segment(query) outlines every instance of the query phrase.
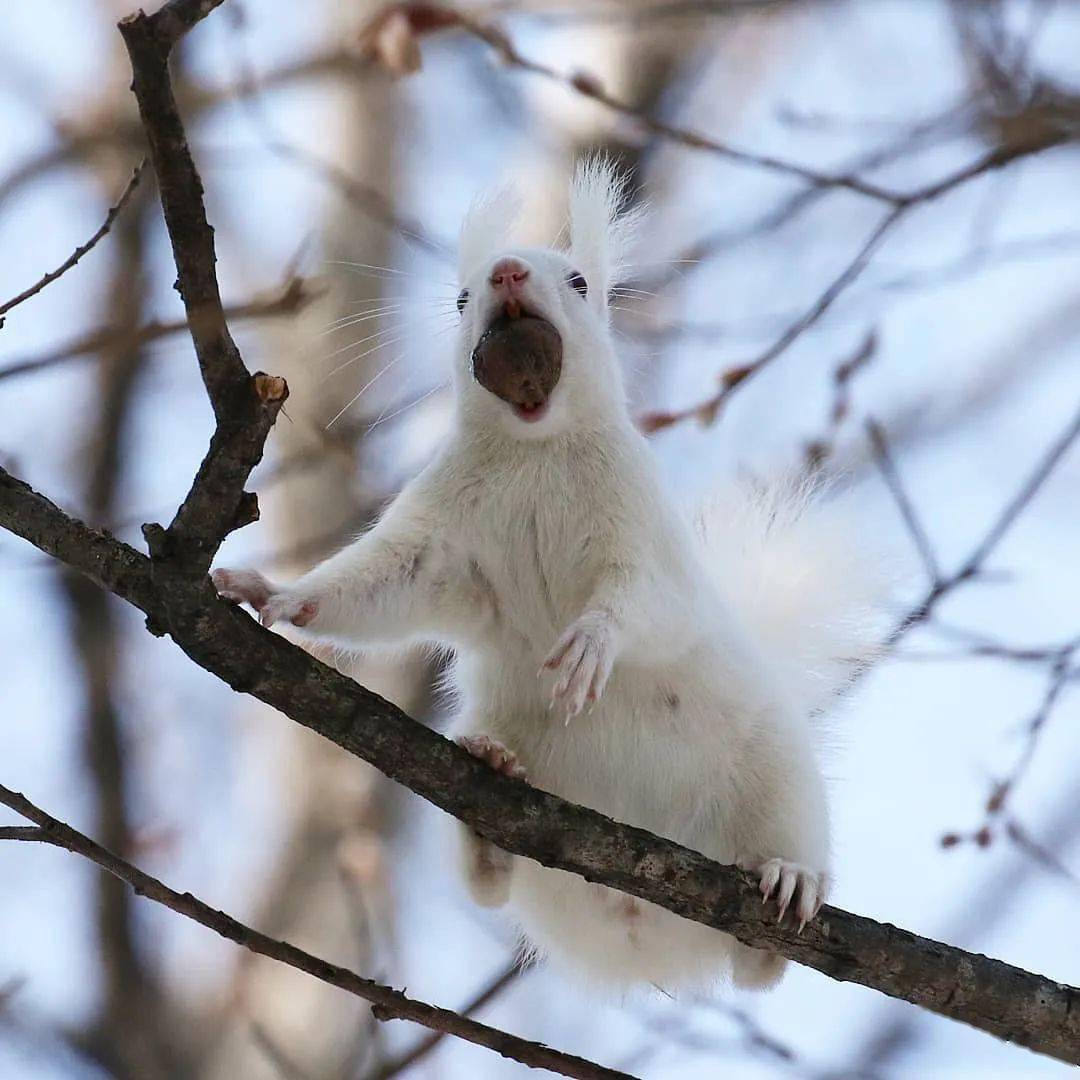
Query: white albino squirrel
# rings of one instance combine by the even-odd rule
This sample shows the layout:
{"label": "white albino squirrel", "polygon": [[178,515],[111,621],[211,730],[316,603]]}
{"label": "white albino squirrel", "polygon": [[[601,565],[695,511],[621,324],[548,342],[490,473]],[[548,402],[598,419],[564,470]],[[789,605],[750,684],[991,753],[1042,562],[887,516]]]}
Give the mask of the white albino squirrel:
{"label": "white albino squirrel", "polygon": [[[817,913],[827,890],[830,827],[810,721],[874,650],[870,615],[879,597],[878,579],[853,534],[830,510],[789,485],[770,492],[732,490],[716,499],[696,530],[669,498],[648,445],[629,415],[609,321],[609,294],[628,238],[629,222],[618,215],[623,185],[607,162],[582,162],[571,185],[570,250],[506,247],[518,206],[507,193],[475,203],[463,226],[460,247],[461,321],[454,361],[455,422],[443,450],[401,492],[370,531],[289,586],[278,588],[254,571],[216,570],[213,579],[222,596],[252,604],[267,627],[283,619],[345,647],[427,640],[454,648],[460,705],[452,737],[498,770],[756,873],[764,897],[802,925]],[[651,984],[670,990],[711,979],[729,967],[736,985],[763,988],[778,980],[786,961],[641,901],[499,850],[460,826],[464,872],[473,897],[485,907],[510,903],[530,945],[598,984]]]}

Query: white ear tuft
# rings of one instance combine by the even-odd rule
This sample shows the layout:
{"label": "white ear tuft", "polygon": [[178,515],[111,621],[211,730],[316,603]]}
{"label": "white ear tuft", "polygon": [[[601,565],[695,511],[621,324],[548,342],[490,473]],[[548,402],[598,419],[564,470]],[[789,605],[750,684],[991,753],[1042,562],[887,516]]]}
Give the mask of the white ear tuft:
{"label": "white ear tuft", "polygon": [[502,187],[483,193],[475,199],[465,217],[461,228],[459,244],[459,281],[464,282],[486,260],[496,255],[506,246],[511,233],[522,213],[522,204],[519,194],[509,187]]}
{"label": "white ear tuft", "polygon": [[588,280],[590,297],[595,295],[605,307],[609,291],[618,279],[643,214],[643,208],[620,212],[627,195],[628,175],[619,175],[612,160],[602,155],[593,155],[579,161],[570,189],[570,253],[576,267]]}

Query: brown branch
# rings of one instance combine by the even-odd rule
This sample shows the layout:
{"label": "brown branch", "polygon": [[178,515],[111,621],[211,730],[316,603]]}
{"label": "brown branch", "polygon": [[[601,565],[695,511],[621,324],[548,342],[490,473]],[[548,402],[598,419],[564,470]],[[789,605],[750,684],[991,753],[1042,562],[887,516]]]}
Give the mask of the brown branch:
{"label": "brown branch", "polygon": [[957,570],[935,582],[920,601],[899,620],[884,642],[885,648],[891,649],[913,628],[928,621],[946,596],[959,586],[976,577],[982,570],[985,562],[1033,499],[1064,457],[1080,437],[1080,407],[1069,422],[1048,447],[1024,482],[995,519]]}
{"label": "brown branch", "polygon": [[1074,666],[1074,659],[1080,648],[1080,636],[1059,647],[1051,656],[1046,687],[1039,705],[1025,725],[1025,737],[1022,749],[1009,773],[994,783],[985,807],[985,818],[980,827],[970,833],[948,832],[941,839],[942,846],[948,848],[970,841],[983,848],[987,847],[993,842],[996,823],[1004,821],[1004,834],[1016,845],[1067,876],[1068,872],[1047,853],[1041,850],[1016,821],[1006,816],[1010,798],[1027,771],[1033,759],[1041,736],[1067,685],[1077,674],[1079,669]]}
{"label": "brown branch", "polygon": [[[0,369],[0,381],[34,373],[99,352],[135,348],[193,328],[191,320],[184,318],[166,321],[152,320],[135,329],[114,325],[103,326],[64,343],[38,355],[13,362]],[[277,294],[254,298],[244,303],[224,306],[223,313],[228,320],[243,320],[294,315],[302,310],[321,294],[321,289],[305,278],[292,278]]]}
{"label": "brown branch", "polygon": [[890,196],[893,208],[879,221],[853,259],[804,313],[787,328],[770,347],[752,361],[730,368],[721,375],[719,391],[703,401],[681,410],[649,413],[639,418],[639,427],[650,434],[689,419],[711,424],[735,391],[785,352],[824,315],[840,295],[862,274],[874,253],[889,233],[917,207],[936,200],[971,180],[1026,156],[1060,145],[1073,136],[1065,129],[1047,129],[1028,141],[999,147],[946,177],[907,194]]}
{"label": "brown branch", "polygon": [[[368,1073],[365,1080],[390,1080],[409,1069],[433,1051],[443,1039],[446,1032],[434,1031],[409,1050],[397,1057],[379,1065]],[[470,1017],[497,997],[522,974],[523,968],[516,960],[497,975],[473,998],[460,1011],[460,1015]]]}
{"label": "brown branch", "polygon": [[150,150],[178,275],[177,286],[185,305],[197,359],[218,426],[191,489],[167,530],[151,525],[144,532],[162,572],[205,574],[223,538],[233,529],[254,519],[258,512],[254,497],[244,498],[244,486],[252,469],[261,460],[265,439],[288,393],[284,380],[259,374],[250,377],[226,324],[217,278],[213,232],[206,218],[202,184],[192,158],[172,90],[168,67],[170,50],[180,37],[222,0],[172,0],[151,17],[140,11],[118,25],[132,63],[134,92]]}
{"label": "brown branch", "polygon": [[835,451],[841,428],[851,412],[852,383],[856,376],[873,360],[878,348],[878,332],[872,329],[864,337],[855,351],[837,364],[832,373],[832,402],[829,413],[826,431],[806,445],[804,456],[805,467],[811,473],[822,468]]}
{"label": "brown branch", "polygon": [[883,428],[875,419],[869,418],[865,424],[878,468],[896,504],[922,562],[931,587],[937,585],[941,580],[940,568],[930,540],[901,480]]}
{"label": "brown branch", "polygon": [[33,837],[82,856],[129,885],[138,894],[200,924],[244,948],[290,966],[371,1003],[373,1016],[380,1021],[395,1019],[410,1020],[434,1031],[443,1032],[489,1049],[528,1066],[545,1069],[581,1080],[634,1080],[626,1074],[512,1035],[447,1010],[407,997],[404,993],[360,976],[351,971],[314,956],[286,942],[269,937],[221,912],[189,893],[179,893],[99,845],[86,836],[42,810],[20,794],[0,785],[0,802],[35,824],[43,835]]}
{"label": "brown branch", "polygon": [[166,625],[177,644],[197,663],[239,691],[249,693],[358,756],[454,816],[503,849],[618,889],[731,935],[749,946],[774,951],[840,980],[857,982],[1058,1058],[1080,1064],[1080,990],[831,906],[800,935],[791,927],[774,923],[750,877],[667,840],[502,776],[370,691],[331,669],[216,596],[209,579],[189,577],[162,580],[144,555],[73,520],[44,498],[0,468],[0,524],[68,563],[145,611],[152,626]]}
{"label": "brown branch", "polygon": [[[652,117],[608,92],[597,77],[587,72],[563,73],[552,67],[524,56],[505,33],[493,25],[474,20],[459,11],[433,30],[455,25],[490,46],[502,62],[509,66],[559,84],[573,92],[605,107],[610,111],[633,121],[643,132],[692,149],[712,154],[721,158],[798,179],[816,188],[844,189],[892,205],[899,205],[905,197],[863,180],[852,174],[830,173],[768,155],[749,152],[729,145],[698,131],[674,125]],[[410,8],[423,6],[406,3],[399,5],[408,15]]]}
{"label": "brown branch", "polygon": [[0,328],[4,323],[3,316],[10,310],[37,294],[72,268],[108,234],[114,222],[125,206],[140,182],[146,162],[144,161],[137,166],[119,198],[108,212],[102,224],[92,236],[83,244],[77,247],[68,258],[53,271],[47,273],[36,283],[0,306]]}
{"label": "brown branch", "polygon": [[720,376],[720,388],[715,394],[700,403],[677,411],[646,414],[638,418],[638,425],[646,432],[651,434],[689,419],[695,419],[706,425],[713,423],[724,406],[737,389],[786,352],[796,340],[822,317],[841,293],[862,273],[877,248],[906,212],[906,205],[893,207],[877,224],[854,258],[805,312],[781,334],[772,345],[752,361],[729,369]]}
{"label": "brown branch", "polygon": [[38,826],[2,826],[0,830],[0,840],[35,842],[52,843],[58,846],[64,846],[45,830]]}

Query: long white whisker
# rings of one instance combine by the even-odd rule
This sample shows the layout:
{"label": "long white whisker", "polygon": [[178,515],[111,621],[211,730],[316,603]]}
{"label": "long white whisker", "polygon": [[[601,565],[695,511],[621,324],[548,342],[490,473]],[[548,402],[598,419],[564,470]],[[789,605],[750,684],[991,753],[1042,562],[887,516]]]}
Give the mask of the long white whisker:
{"label": "long white whisker", "polygon": [[385,410],[379,416],[367,429],[364,434],[366,435],[381,423],[391,420],[410,410],[440,391],[449,387],[450,383],[443,383],[437,385],[425,393],[393,411],[387,414]]}
{"label": "long white whisker", "polygon": [[399,354],[390,361],[360,389],[357,393],[327,424],[325,430],[328,430],[344,413],[350,409],[371,386],[384,374],[404,358],[405,353]]}
{"label": "long white whisker", "polygon": [[672,259],[668,260],[636,261],[622,264],[625,271],[633,270],[641,267],[658,266],[689,265],[696,265],[702,261],[699,259]]}
{"label": "long white whisker", "polygon": [[384,336],[396,333],[399,328],[395,326],[393,327],[387,327],[358,340],[347,343],[341,347],[321,358],[318,363],[325,363],[341,353]]}
{"label": "long white whisker", "polygon": [[[328,265],[338,265],[357,270],[364,270],[372,272],[371,277],[381,273],[408,278],[421,278],[425,280],[430,280],[427,276],[394,268],[343,260],[327,260]],[[444,285],[450,288],[456,288],[455,283],[440,280],[438,284]]]}
{"label": "long white whisker", "polygon": [[[373,310],[367,310],[355,312],[342,316],[335,320],[320,332],[320,336],[333,332],[342,328],[380,317],[394,315],[401,315],[406,309],[406,305],[398,303]],[[414,318],[430,318],[436,315],[456,313],[456,306],[447,301],[439,301],[446,306],[435,306],[429,307],[423,304],[416,304],[417,313]]]}
{"label": "long white whisker", "polygon": [[333,326],[350,318],[356,317],[367,314],[384,313],[400,310],[404,305],[399,302],[392,302],[390,303],[381,303],[377,306],[363,311],[351,311],[336,318],[329,325]]}
{"label": "long white whisker", "polygon": [[385,341],[379,342],[367,349],[351,357],[334,368],[324,377],[323,382],[368,356],[384,348],[400,343],[403,339],[405,335],[400,335],[396,337]]}
{"label": "long white whisker", "polygon": [[421,277],[418,273],[404,271],[400,269],[386,267],[373,264],[369,264],[344,260],[326,260],[328,265],[335,265],[358,269],[381,272],[397,276],[406,277]]}
{"label": "long white whisker", "polygon": [[356,314],[345,316],[336,320],[321,332],[319,336],[323,336],[349,326],[398,313],[398,307],[379,311]]}
{"label": "long white whisker", "polygon": [[450,303],[456,303],[456,296],[452,297],[448,294],[402,294],[390,295],[380,294],[380,295],[349,302],[351,306],[358,306],[364,304],[373,305],[404,302],[418,303],[425,301],[436,301]]}

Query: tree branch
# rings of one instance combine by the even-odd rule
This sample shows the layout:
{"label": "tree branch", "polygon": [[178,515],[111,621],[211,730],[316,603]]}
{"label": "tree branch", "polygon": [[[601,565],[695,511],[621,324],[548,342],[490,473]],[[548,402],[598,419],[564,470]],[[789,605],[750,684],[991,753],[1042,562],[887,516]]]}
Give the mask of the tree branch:
{"label": "tree branch", "polygon": [[152,553],[165,572],[205,574],[223,538],[233,529],[258,517],[255,498],[244,499],[244,483],[262,456],[265,439],[288,393],[284,379],[249,375],[225,321],[217,278],[213,231],[206,218],[201,180],[194,164],[172,90],[168,67],[170,51],[179,38],[222,0],[172,0],[152,16],[141,11],[118,24],[132,63],[134,92],[149,146],[178,275],[177,286],[185,305],[202,377],[218,423],[209,448],[190,491],[166,532],[156,525],[145,530]]}
{"label": "tree branch", "polygon": [[247,949],[290,966],[372,1003],[373,1016],[380,1021],[395,1019],[411,1020],[435,1032],[450,1034],[489,1049],[528,1066],[546,1069],[578,1080],[634,1080],[627,1074],[526,1040],[445,1009],[426,1004],[271,937],[241,923],[189,893],[179,893],[95,843],[91,839],[37,807],[24,796],[0,785],[0,802],[35,824],[35,830],[9,826],[0,830],[0,839],[37,840],[77,853],[126,883],[137,893],[208,928]]}
{"label": "tree branch", "polygon": [[68,563],[146,612],[152,625],[166,625],[177,644],[197,663],[240,692],[249,693],[358,756],[454,816],[503,849],[634,895],[692,920],[733,935],[747,945],[776,952],[839,980],[860,983],[1065,1061],[1080,1063],[1080,991],[1018,968],[828,906],[801,934],[772,920],[751,877],[679,845],[498,774],[454,744],[409,718],[392,704],[331,669],[216,596],[208,578],[180,577],[162,581],[144,555],[73,520],[47,500],[0,468],[0,524]]}
{"label": "tree branch", "polygon": [[[389,1080],[412,1068],[438,1046],[446,1033],[434,1031],[398,1057],[385,1061],[367,1073],[364,1080]],[[516,960],[498,973],[483,989],[461,1008],[460,1014],[469,1018],[487,1005],[518,979],[523,972],[522,966]]]}
{"label": "tree branch", "polygon": [[[851,174],[830,173],[769,155],[750,152],[729,145],[698,131],[663,122],[648,115],[608,92],[594,75],[584,72],[565,74],[550,66],[524,56],[505,33],[493,25],[475,20],[460,12],[456,12],[442,26],[458,26],[490,47],[506,65],[562,85],[571,91],[633,121],[643,132],[689,148],[800,180],[816,188],[844,189],[892,205],[898,205],[904,197]],[[407,10],[411,5],[406,3],[399,6]]]}
{"label": "tree branch", "polygon": [[1063,144],[1074,136],[1066,129],[1049,128],[1026,140],[995,148],[967,166],[909,193],[890,195],[892,208],[879,220],[852,260],[803,313],[785,329],[771,346],[751,361],[731,368],[721,374],[719,391],[703,401],[677,411],[650,413],[638,418],[639,426],[649,435],[690,418],[710,425],[735,391],[786,352],[803,334],[817,323],[839,297],[865,270],[874,254],[891,232],[917,207],[936,200],[971,180],[1026,156]]}
{"label": "tree branch", "polygon": [[975,577],[981,572],[986,561],[1068,452],[1080,439],[1080,408],[1078,408],[1066,426],[1053,440],[1018,490],[1001,511],[957,570],[934,581],[924,597],[899,620],[884,642],[885,647],[891,649],[913,628],[928,621],[944,598],[959,586]]}
{"label": "tree branch", "polygon": [[[189,317],[167,321],[152,320],[135,329],[114,325],[105,325],[54,347],[43,353],[13,362],[0,369],[0,381],[34,373],[98,352],[137,348],[160,339],[193,328]],[[307,279],[294,277],[277,293],[265,296],[256,296],[246,302],[227,306],[223,310],[227,319],[242,320],[294,315],[299,312],[320,295],[320,289]]]}
{"label": "tree branch", "polygon": [[45,274],[39,281],[0,306],[0,327],[3,327],[3,316],[10,310],[38,293],[73,267],[108,234],[115,220],[125,206],[140,182],[146,163],[144,159],[136,168],[118,200],[109,210],[103,223],[87,241],[76,248],[68,258],[55,270]]}

